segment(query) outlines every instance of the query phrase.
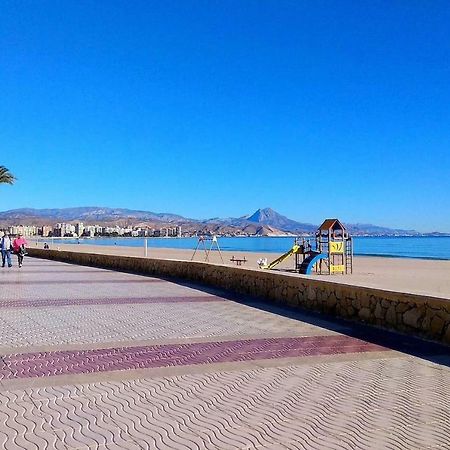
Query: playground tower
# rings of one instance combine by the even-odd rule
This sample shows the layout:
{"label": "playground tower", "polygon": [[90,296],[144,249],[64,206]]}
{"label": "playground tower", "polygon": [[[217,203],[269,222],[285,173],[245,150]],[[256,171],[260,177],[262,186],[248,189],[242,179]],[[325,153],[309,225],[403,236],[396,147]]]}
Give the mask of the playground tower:
{"label": "playground tower", "polygon": [[259,266],[264,269],[273,269],[279,264],[291,256],[295,256],[295,266],[294,270],[302,274],[309,275],[313,273],[320,274],[347,274],[352,273],[353,265],[353,254],[352,239],[343,224],[337,219],[326,219],[319,227],[316,231],[314,238],[310,237],[301,237],[295,239],[293,247],[288,251],[270,263]]}
{"label": "playground tower", "polygon": [[345,226],[337,219],[326,219],[319,227],[316,232],[316,251],[328,257],[319,260],[316,267],[317,274],[334,274],[338,273],[345,274],[352,273],[353,263],[353,253],[352,240]]}

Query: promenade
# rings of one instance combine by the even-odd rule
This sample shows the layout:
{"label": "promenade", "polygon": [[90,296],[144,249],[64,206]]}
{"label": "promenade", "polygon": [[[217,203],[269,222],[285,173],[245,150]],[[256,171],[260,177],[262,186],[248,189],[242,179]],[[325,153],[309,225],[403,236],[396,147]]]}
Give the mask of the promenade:
{"label": "promenade", "polygon": [[450,449],[450,348],[362,326],[271,305],[249,298],[228,296],[225,292],[160,279],[44,260],[27,258],[23,268],[0,269],[0,444],[3,449],[398,449]]}

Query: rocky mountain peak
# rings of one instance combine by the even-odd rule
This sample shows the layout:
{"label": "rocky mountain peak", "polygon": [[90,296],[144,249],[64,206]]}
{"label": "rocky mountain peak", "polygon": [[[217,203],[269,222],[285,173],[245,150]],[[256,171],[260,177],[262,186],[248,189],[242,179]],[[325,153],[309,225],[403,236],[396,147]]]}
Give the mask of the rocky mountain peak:
{"label": "rocky mountain peak", "polygon": [[271,208],[267,207],[267,208],[258,209],[251,215],[246,218],[247,221],[260,224],[269,226],[280,230],[287,231],[293,231],[297,230],[308,231],[313,231],[316,227],[310,224],[300,223],[290,219],[280,214]]}
{"label": "rocky mountain peak", "polygon": [[268,208],[261,208],[257,210],[250,216],[249,216],[247,220],[254,222],[263,223],[263,222],[272,220],[277,219],[284,216],[281,215],[275,211],[271,208],[267,207]]}

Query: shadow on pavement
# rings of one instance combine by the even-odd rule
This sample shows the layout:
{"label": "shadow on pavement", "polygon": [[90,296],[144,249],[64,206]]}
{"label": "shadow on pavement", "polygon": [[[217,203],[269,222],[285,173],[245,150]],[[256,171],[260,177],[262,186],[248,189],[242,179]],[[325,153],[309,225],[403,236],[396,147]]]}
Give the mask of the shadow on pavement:
{"label": "shadow on pavement", "polygon": [[234,293],[216,288],[204,286],[179,280],[166,280],[212,294],[267,312],[303,322],[320,327],[385,347],[389,349],[427,360],[431,362],[450,367],[450,347],[445,345],[393,331],[339,318],[329,315],[277,304],[263,299]]}

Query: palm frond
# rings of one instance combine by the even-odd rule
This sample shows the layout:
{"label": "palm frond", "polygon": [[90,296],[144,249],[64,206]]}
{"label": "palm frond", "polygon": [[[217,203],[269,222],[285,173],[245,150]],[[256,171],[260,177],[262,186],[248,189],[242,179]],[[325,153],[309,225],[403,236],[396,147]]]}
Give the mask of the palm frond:
{"label": "palm frond", "polygon": [[5,167],[4,166],[0,166],[0,184],[13,184],[16,179],[14,175]]}

